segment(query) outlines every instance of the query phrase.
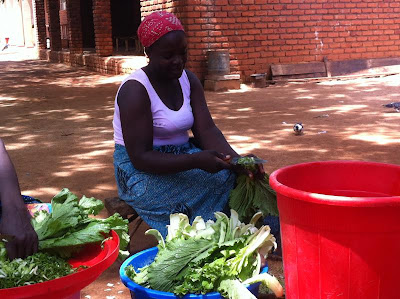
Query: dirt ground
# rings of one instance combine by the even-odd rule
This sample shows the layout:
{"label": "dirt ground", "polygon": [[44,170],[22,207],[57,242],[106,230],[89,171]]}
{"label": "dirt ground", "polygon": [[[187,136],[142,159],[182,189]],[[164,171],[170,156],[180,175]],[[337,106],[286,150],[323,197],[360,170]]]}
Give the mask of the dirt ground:
{"label": "dirt ground", "polygon": [[[120,82],[124,76],[101,75],[77,68],[35,60],[32,51],[12,48],[0,53],[0,136],[4,141],[15,165],[23,194],[29,195],[47,202],[65,186],[78,195],[92,196],[103,199],[117,195],[112,163],[113,145],[112,121],[114,97]],[[269,173],[284,166],[308,161],[341,159],[373,161],[400,164],[400,156],[396,151],[400,143],[399,123],[400,115],[395,110],[382,107],[386,103],[399,100],[400,74],[370,78],[276,85],[260,89],[252,89],[246,86],[239,90],[224,92],[206,92],[206,98],[215,121],[233,147],[241,154],[251,153],[268,160],[265,169]],[[118,261],[93,283],[81,291],[81,298],[130,298],[128,290],[119,282]],[[297,122],[304,124],[304,134],[295,136],[292,127]]]}

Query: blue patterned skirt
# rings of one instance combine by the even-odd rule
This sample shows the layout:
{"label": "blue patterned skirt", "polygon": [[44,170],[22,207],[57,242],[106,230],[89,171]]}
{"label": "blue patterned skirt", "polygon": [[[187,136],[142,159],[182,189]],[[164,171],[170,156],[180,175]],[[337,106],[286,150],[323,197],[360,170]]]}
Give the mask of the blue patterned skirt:
{"label": "blue patterned skirt", "polygon": [[[143,220],[151,227],[160,231],[164,237],[167,233],[166,225],[169,225],[169,218],[170,214],[179,212],[188,215],[191,223],[196,216],[200,216],[205,220],[214,219],[214,212],[219,211],[223,211],[229,215],[228,201],[230,192],[234,187],[236,179],[236,175],[232,172],[228,170],[223,170],[217,173],[212,174],[200,169],[193,169],[173,174],[153,174],[140,171],[135,169],[129,158],[128,154],[124,146],[116,144],[114,154],[114,162],[115,176],[118,188],[118,193],[119,197],[133,207]],[[154,150],[165,153],[180,154],[192,154],[202,150],[198,148],[189,142],[179,146],[170,145],[162,146],[155,146]]]}

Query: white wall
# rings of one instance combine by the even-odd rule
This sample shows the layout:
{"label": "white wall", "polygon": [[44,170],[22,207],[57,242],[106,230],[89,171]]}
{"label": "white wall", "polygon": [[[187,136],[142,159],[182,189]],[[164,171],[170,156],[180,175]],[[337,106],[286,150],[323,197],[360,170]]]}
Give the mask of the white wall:
{"label": "white wall", "polygon": [[9,44],[16,46],[26,46],[30,47],[34,46],[34,30],[32,27],[33,20],[32,15],[32,0],[6,0],[3,4],[0,0],[0,45],[4,45],[6,37],[9,37]]}

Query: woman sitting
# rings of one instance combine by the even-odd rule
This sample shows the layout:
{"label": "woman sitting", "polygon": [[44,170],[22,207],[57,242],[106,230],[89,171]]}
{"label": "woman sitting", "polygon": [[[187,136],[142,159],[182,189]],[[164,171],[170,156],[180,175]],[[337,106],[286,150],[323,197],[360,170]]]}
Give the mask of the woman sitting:
{"label": "woman sitting", "polygon": [[[158,230],[165,236],[170,214],[178,212],[187,214],[191,221],[197,216],[202,216],[205,220],[214,218],[214,212],[219,211],[229,212],[227,205],[230,192],[234,187],[236,177],[229,162],[231,158],[238,156],[213,121],[206,103],[203,88],[198,78],[190,71],[184,68],[187,58],[187,41],[183,27],[178,19],[171,13],[160,11],[151,14],[144,19],[138,30],[138,36],[144,47],[149,60],[148,65],[134,72],[123,81],[117,93],[115,101],[115,110],[113,122],[115,147],[114,164],[119,197],[131,205],[149,226]],[[189,137],[188,130],[192,131],[196,145]]]}

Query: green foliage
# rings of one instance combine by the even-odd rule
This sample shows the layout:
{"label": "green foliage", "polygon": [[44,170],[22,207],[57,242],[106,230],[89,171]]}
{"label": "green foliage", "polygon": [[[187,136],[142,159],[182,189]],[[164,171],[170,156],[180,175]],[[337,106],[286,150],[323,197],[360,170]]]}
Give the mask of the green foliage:
{"label": "green foliage", "polygon": [[179,278],[184,274],[186,266],[189,263],[200,254],[206,251],[214,245],[205,239],[198,240],[192,239],[185,240],[183,239],[174,239],[166,244],[166,248],[160,251],[153,263],[149,265],[148,276],[149,283],[154,289],[162,291],[170,291],[179,284]]}
{"label": "green foliage", "polygon": [[215,213],[216,221],[204,221],[201,217],[197,217],[191,226],[185,214],[170,214],[170,223],[166,240],[160,240],[160,236],[152,230],[151,234],[156,236],[159,242],[158,248],[159,250],[154,262],[140,269],[135,269],[131,266],[126,267],[126,275],[137,283],[149,288],[161,291],[172,292],[179,296],[183,296],[189,293],[204,294],[210,292],[219,291],[233,299],[221,285],[226,285],[225,281],[238,281],[233,286],[240,285],[241,299],[252,298],[250,293],[245,287],[243,292],[241,281],[252,277],[260,272],[261,264],[260,252],[267,253],[276,247],[275,239],[270,233],[269,226],[263,226],[258,230],[254,225],[255,221],[259,218],[260,214],[255,215],[250,224],[241,223],[236,212],[232,209],[230,218],[222,212]]}
{"label": "green foliage", "polygon": [[[231,192],[230,195],[229,204],[230,208],[236,210],[241,221],[247,222],[256,212],[261,211],[264,216],[270,215],[277,216],[279,215],[277,204],[276,193],[269,185],[269,177],[266,173],[262,179],[251,178],[243,174],[237,177],[236,186]],[[256,166],[255,161],[250,157],[241,157],[237,162],[237,164],[241,165],[247,169],[254,170]]]}
{"label": "green foliage", "polygon": [[40,252],[35,254],[24,259],[17,258],[10,262],[8,259],[0,260],[0,289],[15,287],[33,284],[62,277],[75,272],[77,270],[72,268],[68,262],[60,257]]}
{"label": "green foliage", "polygon": [[0,242],[0,288],[8,288],[41,282],[64,276],[74,272],[77,269],[72,269],[66,259],[71,257],[82,249],[87,244],[104,242],[112,229],[119,235],[120,241],[120,249],[124,250],[127,246],[129,242],[128,227],[128,220],[124,219],[117,213],[105,219],[101,219],[90,217],[88,215],[97,215],[104,207],[102,202],[92,197],[88,198],[84,196],[79,200],[77,196],[70,192],[68,189],[64,188],[61,192],[54,196],[51,203],[52,207],[52,212],[42,211],[36,212],[32,220],[32,224],[38,236],[39,242],[39,252],[25,259],[15,259],[9,262],[4,242]]}
{"label": "green foliage", "polygon": [[32,223],[35,230],[38,235],[39,243],[39,250],[53,253],[66,258],[70,257],[85,245],[91,243],[102,242],[112,229],[120,236],[120,249],[124,250],[127,246],[129,242],[128,227],[128,221],[124,219],[117,213],[106,219],[99,219],[88,216],[98,214],[104,207],[102,202],[92,197],[88,199],[85,195],[80,199],[65,187],[61,192],[54,196],[51,203],[52,207],[52,213],[42,211],[35,213]]}

